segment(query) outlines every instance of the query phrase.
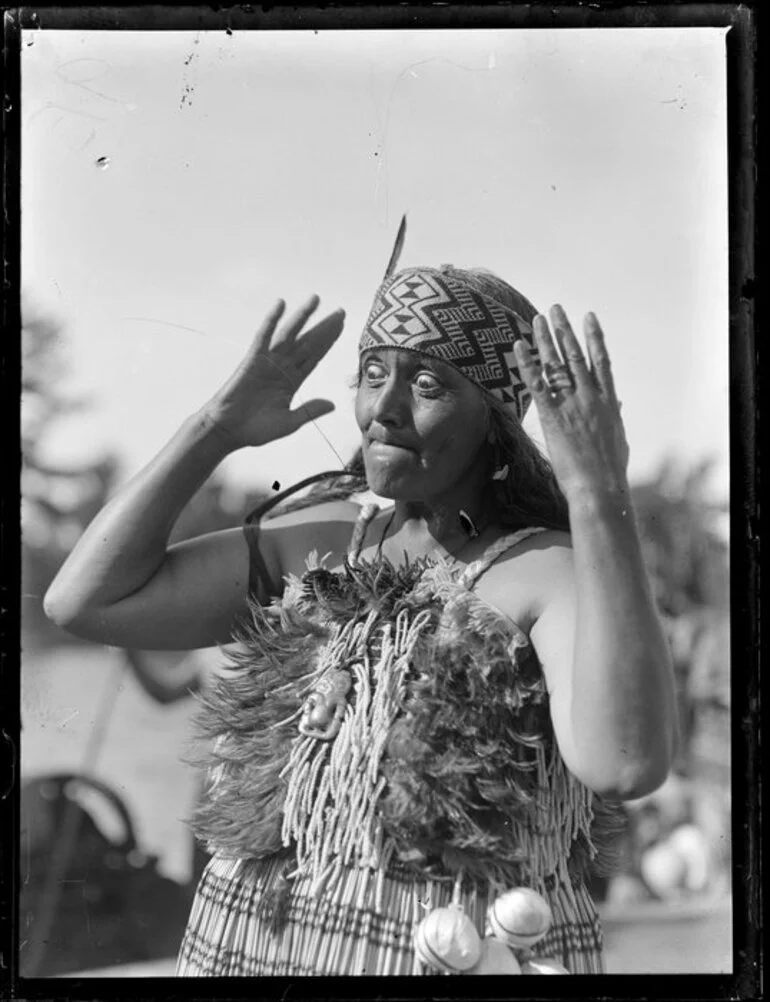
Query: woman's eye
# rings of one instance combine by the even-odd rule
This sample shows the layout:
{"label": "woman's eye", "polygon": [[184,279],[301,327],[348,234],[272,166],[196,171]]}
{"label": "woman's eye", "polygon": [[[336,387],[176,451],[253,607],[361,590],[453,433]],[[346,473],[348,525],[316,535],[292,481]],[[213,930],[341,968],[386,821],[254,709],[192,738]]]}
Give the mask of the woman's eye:
{"label": "woman's eye", "polygon": [[368,383],[375,383],[382,380],[385,376],[385,372],[382,366],[371,362],[362,367],[362,379]]}
{"label": "woman's eye", "polygon": [[441,385],[437,379],[432,374],[423,372],[418,375],[416,379],[416,385],[420,391],[428,393],[435,393],[441,391]]}

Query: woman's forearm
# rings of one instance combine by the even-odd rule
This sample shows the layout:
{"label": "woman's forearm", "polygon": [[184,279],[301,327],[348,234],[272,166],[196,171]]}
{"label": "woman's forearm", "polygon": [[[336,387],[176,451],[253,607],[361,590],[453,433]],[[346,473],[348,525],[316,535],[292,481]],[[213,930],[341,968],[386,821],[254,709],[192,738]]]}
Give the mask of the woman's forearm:
{"label": "woman's forearm", "polygon": [[73,621],[85,610],[106,607],[140,590],[156,573],[164,561],[170,533],[182,510],[205,481],[232,449],[224,435],[202,411],[187,419],[174,436],[155,458],[124,486],[91,523],[56,576],[44,599],[45,612],[61,626]]}
{"label": "woman's forearm", "polygon": [[576,590],[576,629],[571,701],[571,728],[578,756],[597,777],[606,776],[606,786],[622,797],[641,796],[658,786],[669,770],[676,744],[678,727],[673,672],[668,647],[649,586],[629,494],[627,488],[609,493],[587,491],[569,500]]}

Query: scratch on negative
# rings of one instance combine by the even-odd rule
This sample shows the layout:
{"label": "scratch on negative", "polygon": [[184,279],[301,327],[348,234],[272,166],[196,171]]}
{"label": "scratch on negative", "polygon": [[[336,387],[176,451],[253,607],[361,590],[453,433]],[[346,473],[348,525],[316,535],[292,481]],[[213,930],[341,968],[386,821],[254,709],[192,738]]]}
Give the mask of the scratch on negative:
{"label": "scratch on negative", "polygon": [[125,321],[149,323],[156,323],[165,326],[173,327],[177,329],[184,330],[206,337],[212,336],[208,332],[156,318],[151,318],[130,316],[121,318]]}

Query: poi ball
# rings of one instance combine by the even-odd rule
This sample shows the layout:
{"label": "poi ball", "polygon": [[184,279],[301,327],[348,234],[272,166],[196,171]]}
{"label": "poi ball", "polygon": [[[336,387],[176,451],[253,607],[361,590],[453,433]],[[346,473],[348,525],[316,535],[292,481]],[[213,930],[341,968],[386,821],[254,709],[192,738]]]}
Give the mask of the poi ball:
{"label": "poi ball", "polygon": [[517,975],[523,973],[518,961],[510,948],[498,939],[491,937],[485,937],[481,942],[481,955],[479,961],[466,973],[470,975]]}
{"label": "poi ball", "polygon": [[687,876],[687,861],[677,849],[666,842],[664,842],[650,848],[642,854],[640,861],[640,868],[643,879],[653,892],[661,898],[668,898],[681,892],[685,885]]}
{"label": "poi ball", "polygon": [[460,906],[454,904],[433,910],[419,923],[414,935],[415,952],[422,961],[447,973],[459,973],[467,971],[477,963],[482,953],[481,939],[473,923]]}
{"label": "poi ball", "polygon": [[687,890],[695,892],[703,890],[708,882],[710,857],[708,843],[705,835],[695,826],[691,824],[685,824],[680,826],[672,832],[667,840],[667,845],[678,853],[685,861],[686,866],[685,885]]}
{"label": "poi ball", "polygon": [[531,975],[562,974],[569,974],[570,972],[559,962],[553,958],[532,958],[521,964],[521,973]]}
{"label": "poi ball", "polygon": [[626,906],[650,899],[650,892],[643,882],[635,876],[624,874],[619,874],[610,880],[606,895],[606,901],[607,905]]}
{"label": "poi ball", "polygon": [[511,889],[494,900],[488,909],[487,918],[490,930],[495,937],[508,945],[523,948],[532,946],[546,934],[552,922],[552,917],[549,905],[539,893],[529,888],[520,887]]}

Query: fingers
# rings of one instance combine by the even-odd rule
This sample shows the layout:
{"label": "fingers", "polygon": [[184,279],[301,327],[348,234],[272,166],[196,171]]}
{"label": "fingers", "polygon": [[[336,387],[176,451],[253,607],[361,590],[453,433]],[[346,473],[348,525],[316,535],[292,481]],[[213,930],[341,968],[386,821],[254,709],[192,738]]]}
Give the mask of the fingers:
{"label": "fingers", "polygon": [[[556,332],[562,352],[556,346],[547,319],[542,315],[536,315],[532,325],[536,350],[534,354],[522,339],[514,343],[514,350],[523,380],[536,402],[539,410],[554,408],[556,395],[546,381],[549,366],[559,367],[566,388],[572,389],[577,382],[571,363],[566,361],[567,372],[563,372],[566,358],[575,359],[576,366],[580,369],[582,353],[564,312],[560,306],[553,306],[550,312],[551,321]],[[586,364],[583,358],[581,367],[586,370]]]}
{"label": "fingers", "polygon": [[250,348],[249,355],[254,355],[266,349],[269,345],[278,322],[285,311],[286,305],[284,300],[279,299],[273,307],[268,313],[256,333]]}
{"label": "fingers", "polygon": [[554,343],[546,318],[541,315],[536,315],[532,323],[535,345],[540,361],[543,366],[561,364],[562,360],[560,355]]}
{"label": "fingers", "polygon": [[555,336],[564,359],[577,385],[588,376],[588,369],[586,360],[579,342],[574,333],[568,318],[563,308],[557,304],[552,307],[549,313]]}
{"label": "fingers", "polygon": [[299,337],[306,323],[320,303],[319,297],[313,294],[299,309],[295,311],[276,336],[275,332],[278,323],[286,308],[285,302],[280,299],[266,317],[254,338],[244,363],[248,364],[257,356],[278,349],[285,359],[291,358],[293,367],[303,371],[303,377],[311,371],[325,355],[341,333],[345,314],[341,309],[329,315]]}
{"label": "fingers", "polygon": [[513,345],[514,353],[521,377],[527,389],[535,400],[538,410],[549,409],[554,406],[550,393],[543,377],[542,366],[537,354],[531,350],[523,338],[519,338]]}
{"label": "fingers", "polygon": [[600,391],[620,409],[620,405],[616,394],[609,356],[605,344],[603,332],[596,316],[591,312],[586,315],[583,326],[588,353],[591,361],[591,371]]}
{"label": "fingers", "polygon": [[296,343],[294,350],[295,363],[300,370],[304,379],[311,372],[328,352],[339,337],[344,327],[345,311],[340,309],[326,317],[305,333]]}
{"label": "fingers", "polygon": [[[567,367],[574,388],[579,389],[595,384],[593,371],[573,330],[565,311],[559,304],[555,304],[549,311],[550,324],[543,315],[536,316],[533,322],[534,341],[546,375],[550,366]],[[598,323],[594,319],[594,325],[598,328]]]}
{"label": "fingers", "polygon": [[273,348],[292,344],[310,317],[317,308],[320,302],[318,295],[313,295],[299,308],[283,326],[281,330],[272,343]]}
{"label": "fingers", "polygon": [[289,415],[294,426],[292,431],[295,431],[304,425],[313,421],[335,410],[335,406],[333,402],[325,399],[313,399],[290,411]]}

